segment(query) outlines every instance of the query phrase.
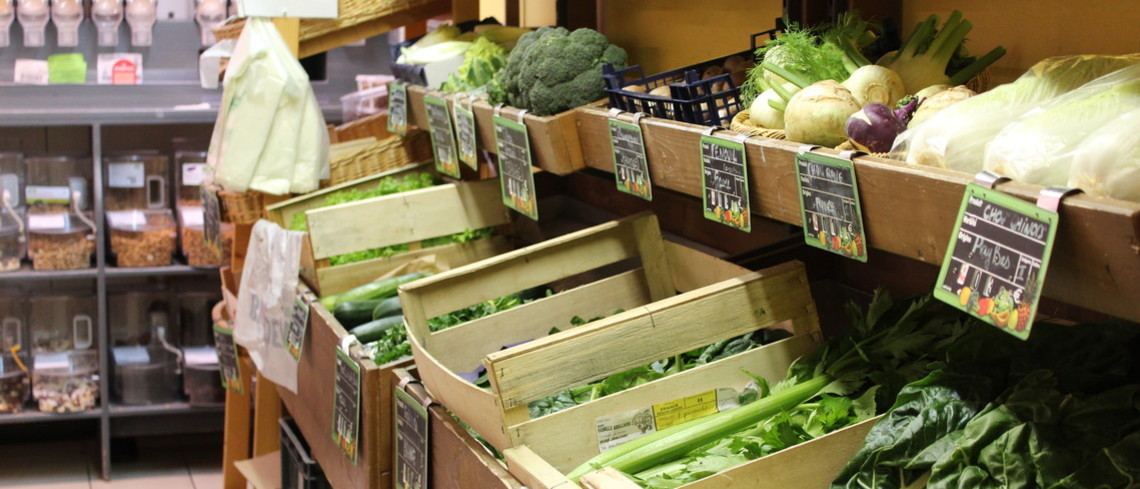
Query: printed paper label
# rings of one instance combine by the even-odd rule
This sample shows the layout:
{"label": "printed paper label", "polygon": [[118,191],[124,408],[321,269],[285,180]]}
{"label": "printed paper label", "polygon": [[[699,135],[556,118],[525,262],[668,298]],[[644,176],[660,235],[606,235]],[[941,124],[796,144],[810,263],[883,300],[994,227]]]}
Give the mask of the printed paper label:
{"label": "printed paper label", "polygon": [[68,223],[68,215],[65,213],[57,213],[55,214],[36,214],[28,215],[28,228],[33,231],[42,230],[57,230],[66,228]]}
{"label": "printed paper label", "polygon": [[70,191],[68,187],[64,186],[26,186],[25,191],[26,200],[30,204],[42,204],[65,205],[70,204]]}
{"label": "printed paper label", "polygon": [[14,82],[20,84],[45,85],[49,85],[49,64],[47,60],[25,59],[16,59],[14,69]]}
{"label": "printed paper label", "polygon": [[138,162],[132,162],[130,163],[112,163],[108,165],[108,186],[114,188],[143,188],[146,184],[144,163]]}
{"label": "printed paper label", "polygon": [[599,451],[604,451],[653,432],[739,406],[739,394],[732,389],[722,388],[675,400],[659,403],[645,408],[597,418],[595,422]]}
{"label": "printed paper label", "polygon": [[207,164],[203,162],[201,163],[183,163],[181,170],[181,185],[186,186],[199,186],[205,179]]}

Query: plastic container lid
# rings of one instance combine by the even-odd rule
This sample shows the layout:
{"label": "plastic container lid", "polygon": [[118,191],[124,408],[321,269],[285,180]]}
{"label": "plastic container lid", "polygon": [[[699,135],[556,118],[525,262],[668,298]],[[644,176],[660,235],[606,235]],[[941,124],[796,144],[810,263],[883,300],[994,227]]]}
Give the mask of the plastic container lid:
{"label": "plastic container lid", "polygon": [[36,375],[55,376],[73,376],[88,375],[98,371],[98,357],[96,351],[88,350],[72,350],[58,353],[39,353],[34,356],[34,362],[33,370]]}
{"label": "plastic container lid", "polygon": [[77,215],[73,213],[51,213],[47,214],[30,214],[26,220],[28,233],[53,234],[63,234],[86,233],[92,232],[92,228]]}
{"label": "plastic container lid", "polygon": [[169,209],[154,209],[150,210],[139,210],[107,211],[106,214],[108,226],[112,229],[123,231],[146,231],[168,229],[174,229],[176,225],[173,218],[173,212]]}

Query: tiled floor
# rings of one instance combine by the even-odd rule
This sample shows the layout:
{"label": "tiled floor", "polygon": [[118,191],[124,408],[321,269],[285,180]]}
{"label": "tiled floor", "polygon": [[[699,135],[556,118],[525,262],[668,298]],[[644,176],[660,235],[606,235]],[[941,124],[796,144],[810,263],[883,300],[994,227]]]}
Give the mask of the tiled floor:
{"label": "tiled floor", "polygon": [[137,441],[137,457],[125,460],[116,459],[112,465],[112,481],[102,481],[100,470],[101,460],[97,443],[92,441],[37,443],[10,445],[0,444],[0,488],[9,489],[218,489],[222,484],[220,444],[193,439],[187,441],[179,437],[143,438]]}

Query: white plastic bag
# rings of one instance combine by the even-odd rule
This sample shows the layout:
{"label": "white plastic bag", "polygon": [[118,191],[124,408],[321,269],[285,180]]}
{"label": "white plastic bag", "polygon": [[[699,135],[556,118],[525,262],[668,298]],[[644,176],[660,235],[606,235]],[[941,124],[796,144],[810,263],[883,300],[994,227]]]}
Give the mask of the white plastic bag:
{"label": "white plastic bag", "polygon": [[1040,104],[1003,128],[986,146],[984,169],[1023,182],[1046,186],[1067,184],[1075,147],[1094,131],[1132,109],[1140,108],[1140,64],[1116,71],[1092,81],[1079,88]]}
{"label": "white plastic bag", "polygon": [[1134,109],[1116,118],[1091,134],[1075,148],[1068,183],[1069,187],[1078,187],[1090,195],[1115,198],[1140,202],[1140,109]]}
{"label": "white plastic bag", "polygon": [[303,232],[288,231],[269,221],[261,220],[253,226],[239,289],[237,310],[234,325],[234,337],[236,342],[247,349],[258,370],[273,382],[296,393],[297,387],[297,363],[286,348],[286,339],[297,289]]}

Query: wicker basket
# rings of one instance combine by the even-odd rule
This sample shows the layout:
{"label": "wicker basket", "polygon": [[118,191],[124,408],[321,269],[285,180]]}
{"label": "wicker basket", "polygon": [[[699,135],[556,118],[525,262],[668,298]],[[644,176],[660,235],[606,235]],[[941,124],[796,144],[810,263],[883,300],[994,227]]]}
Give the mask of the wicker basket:
{"label": "wicker basket", "polygon": [[381,140],[360,150],[330,162],[330,174],[329,185],[333,186],[431,158],[431,146],[426,132],[420,131],[409,134],[407,137],[394,136]]}
{"label": "wicker basket", "polygon": [[383,112],[374,114],[340,125],[335,128],[336,138],[338,142],[350,141],[369,137],[373,137],[379,140],[386,139],[394,135],[387,130],[387,113]]}
{"label": "wicker basket", "polygon": [[231,17],[226,22],[215,27],[212,30],[217,41],[220,41],[228,39],[237,39],[240,35],[245,25],[245,18]]}
{"label": "wicker basket", "polygon": [[223,221],[239,224],[252,224],[264,216],[264,193],[254,191],[238,192],[219,190],[218,195],[221,204],[223,215]]}
{"label": "wicker basket", "polygon": [[730,127],[731,130],[742,133],[762,136],[775,139],[785,139],[785,131],[778,129],[771,129],[758,126],[751,122],[749,110],[743,110],[733,117]]}

